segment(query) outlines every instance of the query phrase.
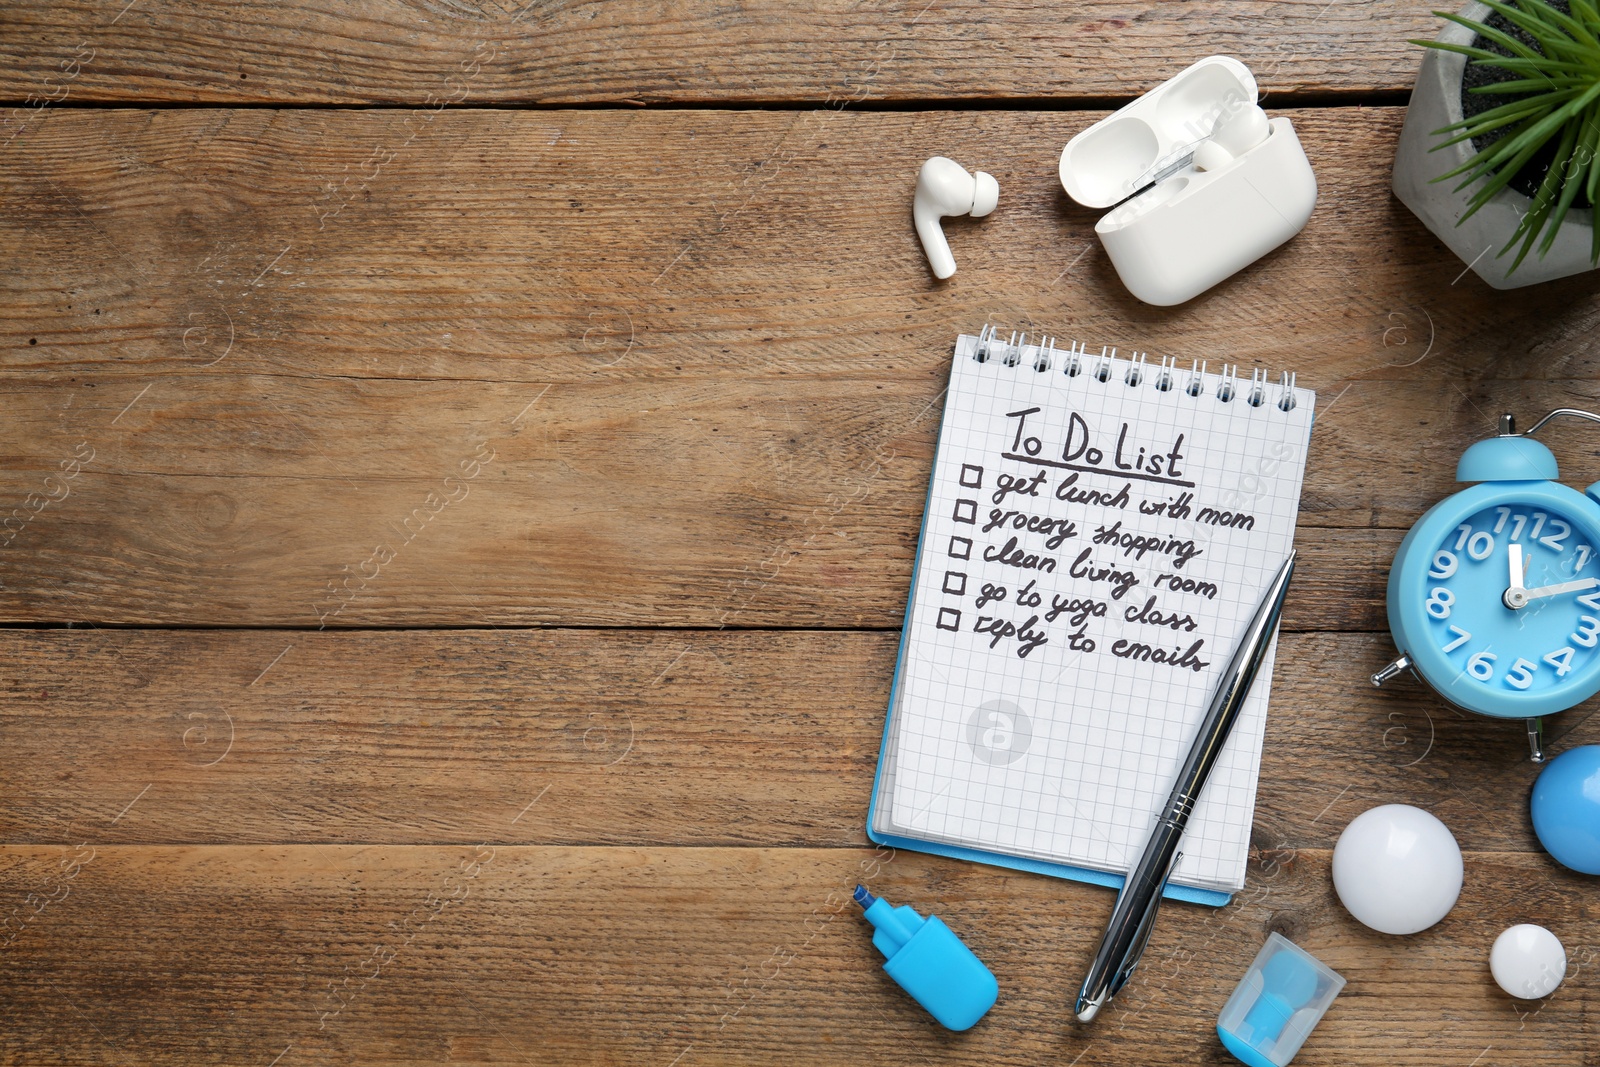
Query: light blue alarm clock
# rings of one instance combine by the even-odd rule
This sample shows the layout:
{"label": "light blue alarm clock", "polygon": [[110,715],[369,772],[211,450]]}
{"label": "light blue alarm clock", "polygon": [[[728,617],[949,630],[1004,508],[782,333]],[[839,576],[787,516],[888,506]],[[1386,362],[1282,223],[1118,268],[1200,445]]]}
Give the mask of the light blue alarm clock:
{"label": "light blue alarm clock", "polygon": [[1421,517],[1404,538],[1391,571],[1387,591],[1388,620],[1400,657],[1371,678],[1376,686],[1409,669],[1451,704],[1486,716],[1526,720],[1532,759],[1542,761],[1542,717],[1573,707],[1600,691],[1600,482],[1581,493],[1559,483],[1555,455],[1530,436],[1553,417],[1568,415],[1600,420],[1592,413],[1561,409],[1540,419],[1527,433],[1516,434],[1511,415],[1502,416],[1499,435],[1473,444],[1458,461],[1457,481],[1478,483],[1439,502]]}

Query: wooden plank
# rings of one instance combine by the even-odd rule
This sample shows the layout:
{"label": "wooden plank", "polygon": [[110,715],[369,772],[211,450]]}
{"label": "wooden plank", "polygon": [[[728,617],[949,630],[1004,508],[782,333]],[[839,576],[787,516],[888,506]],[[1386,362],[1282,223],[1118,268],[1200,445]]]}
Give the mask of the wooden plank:
{"label": "wooden plank", "polygon": [[710,3],[549,3],[538,0],[301,0],[291,3],[249,0],[220,11],[198,0],[158,4],[70,2],[9,4],[0,14],[0,94],[19,104],[47,101],[168,101],[222,103],[400,103],[432,107],[438,101],[540,104],[617,102],[680,103],[796,103],[837,108],[864,102],[1011,99],[1066,101],[1132,97],[1208,54],[1231,53],[1251,65],[1268,94],[1408,92],[1421,60],[1408,38],[1433,35],[1439,23],[1424,11],[1379,3],[1209,2],[1179,5],[1091,0],[1052,11],[1046,19],[1031,5],[970,0],[890,0],[798,6],[767,0],[732,7]]}
{"label": "wooden plank", "polygon": [[[1180,358],[1293,368],[1329,402],[1353,381],[1427,382],[1452,415],[1485,404],[1476,382],[1594,378],[1593,334],[1600,315],[1592,278],[1581,277],[1496,297],[1391,198],[1388,173],[1400,108],[1289,111],[1318,171],[1322,201],[1301,236],[1209,293],[1175,310],[1141,305],[1123,290],[1091,231],[1097,213],[1069,205],[1054,174],[1062,143],[1100,113],[450,112],[431,117],[392,111],[64,111],[13,144],[0,184],[10,206],[0,232],[12,259],[0,338],[12,369],[57,380],[115,375],[138,390],[154,375],[235,374],[568,384],[703,378],[866,378],[877,382],[942,379],[953,332],[991,321]],[[1003,205],[988,218],[947,223],[960,272],[947,284],[929,277],[907,210],[918,165],[935,149],[995,172]]]}
{"label": "wooden plank", "polygon": [[[896,634],[835,632],[459,631],[333,633],[108,631],[0,632],[0,735],[8,739],[8,802],[0,813],[0,839],[16,842],[71,842],[90,829],[105,843],[434,843],[693,845],[861,845],[896,649]],[[1471,850],[1538,852],[1524,809],[1537,767],[1527,761],[1521,727],[1446,710],[1414,682],[1373,690],[1365,678],[1394,653],[1385,636],[1314,634],[1283,638],[1263,761],[1253,842],[1263,850],[1330,848],[1351,818],[1379,802],[1407,802],[1438,813]],[[1600,740],[1592,704],[1550,721],[1553,750]]]}
{"label": "wooden plank", "polygon": [[[227,426],[238,410],[223,398],[188,423],[154,412],[79,440],[57,434],[20,444],[53,449],[69,465],[86,441],[94,452],[75,477],[25,464],[0,479],[13,508],[0,610],[10,620],[317,627],[431,625],[897,626],[902,618],[931,459],[932,414],[924,417],[908,450],[871,440],[878,428],[863,416],[854,435],[821,443],[846,429],[851,389],[833,389],[843,408],[813,402],[796,412],[779,388],[767,389],[760,421],[743,421],[753,393],[728,385],[710,403],[633,389],[639,403],[671,405],[634,414],[593,400],[576,412],[550,395],[548,409],[512,430],[503,418],[527,390],[478,411],[457,388],[457,403],[423,407],[413,386],[387,403],[383,419],[417,446],[414,466],[401,449],[371,449],[325,389],[292,414],[281,404]],[[1287,607],[1286,626],[1297,629],[1371,629],[1382,626],[1382,584],[1399,537],[1398,531],[1306,527],[1300,537],[1307,572]],[[195,461],[232,467],[245,453],[230,451],[236,432],[252,437],[279,472],[184,472]],[[172,466],[146,466],[162,438],[170,442]],[[783,408],[810,422],[799,448]],[[322,446],[303,432],[309,423],[342,442]],[[464,421],[445,422],[453,405]]]}
{"label": "wooden plank", "polygon": [[[1078,1028],[1067,1007],[1113,898],[1108,891],[910,854],[867,850],[372,846],[109,846],[85,845],[0,847],[0,893],[8,902],[39,901],[28,923],[14,917],[0,987],[13,1019],[0,1035],[0,1058],[31,1062],[295,1063],[312,1062],[724,1062],[783,1059],[804,1048],[807,1062],[1168,1064],[1221,1063],[1215,1016],[1270,929],[1285,932],[1342,974],[1349,983],[1296,1061],[1306,1065],[1396,1061],[1454,1067],[1473,1062],[1580,1065],[1592,1049],[1593,973],[1600,930],[1587,881],[1536,856],[1470,852],[1462,898],[1445,922],[1411,939],[1378,935],[1352,922],[1333,898],[1325,851],[1273,856],[1230,908],[1166,907],[1139,973],[1093,1028]],[[886,978],[847,891],[861,879],[890,899],[940,914],[987,961],[1001,984],[1001,1002],[977,1028],[959,1037],[940,1030]],[[1490,943],[1504,926],[1531,918],[1546,923],[1565,941],[1572,967],[1564,987],[1542,1002],[1514,1002],[1495,989],[1486,965]]]}
{"label": "wooden plank", "polygon": [[[1541,287],[1506,304],[1476,283],[1388,196],[1386,172],[1396,110],[1296,111],[1322,179],[1323,203],[1303,236],[1189,307],[1156,310],[1131,301],[1088,235],[1092,214],[1064,207],[1048,164],[1070,130],[1050,113],[861,114],[448,112],[431,121],[392,112],[62,112],[15,144],[0,179],[12,210],[0,227],[12,263],[0,326],[9,371],[0,494],[11,515],[0,616],[10,620],[297,626],[531,624],[893,626],[900,617],[952,335],[993,320],[1115,343],[1139,336],[1153,353],[1297,368],[1323,399],[1303,500],[1307,573],[1287,620],[1295,628],[1376,628],[1393,534],[1448,491],[1458,450],[1493,429],[1496,413],[1595,404],[1593,335],[1600,304],[1583,278]],[[951,223],[962,272],[946,287],[928,280],[900,193],[929,142],[981,161],[1001,142],[1033,168],[1000,169],[1006,208],[978,225]],[[1580,427],[1551,436],[1568,457],[1587,442]],[[72,484],[44,479],[92,452]]]}

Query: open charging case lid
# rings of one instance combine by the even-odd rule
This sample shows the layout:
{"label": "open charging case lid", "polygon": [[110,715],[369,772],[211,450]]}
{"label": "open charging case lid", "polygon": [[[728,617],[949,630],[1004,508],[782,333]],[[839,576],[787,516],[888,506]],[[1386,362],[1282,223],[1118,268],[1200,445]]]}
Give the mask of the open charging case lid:
{"label": "open charging case lid", "polygon": [[1122,201],[1150,183],[1161,170],[1180,161],[1200,141],[1210,136],[1218,116],[1256,103],[1257,84],[1251,71],[1241,61],[1225,56],[1213,56],[1197,62],[1119,110],[1077,134],[1064,146],[1058,170],[1064,190],[1077,202],[1085,207],[1105,208]]}
{"label": "open charging case lid", "polygon": [[1205,291],[1293,237],[1307,223],[1316,202],[1316,178],[1288,118],[1269,118],[1266,137],[1223,163],[1202,170],[1194,165],[1195,149],[1212,137],[1220,120],[1256,106],[1257,83],[1247,66],[1232,57],[1214,56],[1199,61],[1111,115],[1075,135],[1063,148],[1059,168],[1061,183],[1072,199],[1089,208],[1112,208],[1097,221],[1094,229],[1124,285],[1140,300],[1163,307],[1181,303]]}

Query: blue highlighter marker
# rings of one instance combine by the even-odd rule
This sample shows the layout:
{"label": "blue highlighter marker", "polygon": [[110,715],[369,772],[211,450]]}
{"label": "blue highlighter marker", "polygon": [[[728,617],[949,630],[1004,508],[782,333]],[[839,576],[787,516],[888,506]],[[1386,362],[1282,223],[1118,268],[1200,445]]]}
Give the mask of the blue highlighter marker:
{"label": "blue highlighter marker", "polygon": [[884,971],[943,1025],[953,1031],[964,1031],[975,1025],[997,1000],[998,984],[992,973],[937,916],[922,917],[910,906],[895,907],[858,885],[852,895],[875,930],[872,941],[885,958]]}

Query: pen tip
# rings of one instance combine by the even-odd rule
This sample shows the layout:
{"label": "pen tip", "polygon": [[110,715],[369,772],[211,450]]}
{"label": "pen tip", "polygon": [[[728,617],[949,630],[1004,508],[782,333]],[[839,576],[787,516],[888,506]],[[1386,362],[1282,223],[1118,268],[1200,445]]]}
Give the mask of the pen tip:
{"label": "pen tip", "polygon": [[1088,1023],[1092,1021],[1097,1014],[1100,1006],[1098,1003],[1079,1000],[1077,1007],[1077,1018],[1080,1023]]}

